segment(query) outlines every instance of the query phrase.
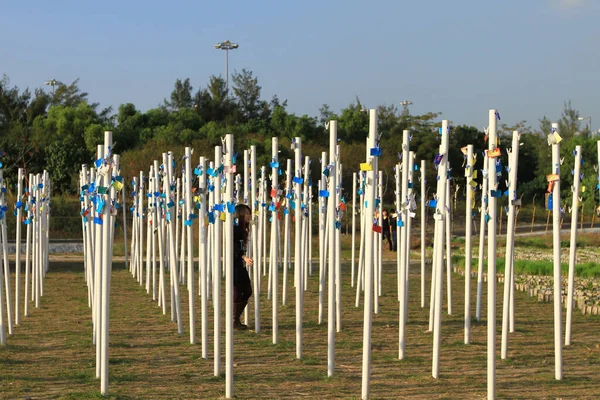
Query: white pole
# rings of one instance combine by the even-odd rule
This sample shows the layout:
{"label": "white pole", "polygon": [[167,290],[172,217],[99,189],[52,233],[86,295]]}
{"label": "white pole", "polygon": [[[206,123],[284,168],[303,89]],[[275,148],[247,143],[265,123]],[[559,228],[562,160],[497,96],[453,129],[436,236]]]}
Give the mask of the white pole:
{"label": "white pole", "polygon": [[[111,262],[112,243],[110,240],[110,230],[112,219],[110,213],[110,199],[108,195],[101,195],[105,203],[104,207],[101,211],[103,220],[102,225],[102,253],[101,276],[102,285],[101,292],[101,327],[100,331],[101,353],[100,366],[101,394],[105,396],[108,392],[109,377],[108,372],[108,361],[109,331],[110,271],[112,267]],[[112,157],[112,131],[105,131],[104,150],[103,173],[100,180],[102,187],[107,188],[110,186],[110,180]]]}
{"label": "white pole", "polygon": [[198,190],[200,197],[200,206],[198,219],[199,223],[199,258],[200,280],[199,289],[201,297],[201,334],[202,358],[207,360],[208,354],[208,316],[207,277],[207,236],[205,220],[207,208],[206,187],[206,161],[205,157],[200,157],[198,168],[200,172]]}
{"label": "white pole", "polygon": [[[95,222],[94,220],[95,232],[95,258],[94,256],[95,264],[94,268],[95,276],[94,280],[95,284],[95,294],[94,305],[96,308],[95,328],[96,360],[96,378],[101,378],[101,321],[103,309],[101,305],[102,299],[102,287],[103,283],[102,276],[103,250],[102,241],[103,243],[103,227],[101,213],[97,204],[94,211]],[[32,266],[33,280],[37,280],[35,269],[36,267],[35,259],[36,247],[36,228],[34,216],[34,223],[32,235],[33,253],[32,258],[33,264]],[[104,163],[104,145],[97,145],[97,161]],[[94,180],[96,191],[98,186],[102,185],[102,179],[99,168]],[[35,190],[36,186],[35,177],[34,180],[33,189]],[[102,195],[97,195],[97,203]]]}
{"label": "white pole", "polygon": [[577,145],[575,149],[575,161],[572,193],[571,226],[570,246],[569,257],[568,289],[566,321],[565,338],[565,345],[571,345],[572,318],[573,306],[574,278],[574,273],[576,261],[576,248],[577,222],[579,203],[580,181],[582,149],[580,145]]}
{"label": "white pole", "polygon": [[447,221],[445,217],[446,211],[447,178],[448,156],[449,128],[447,120],[442,120],[441,141],[439,152],[438,160],[437,202],[434,217],[435,222],[433,263],[435,272],[435,294],[434,299],[435,303],[433,331],[433,350],[432,375],[435,379],[439,379],[441,333],[442,311],[444,260],[444,232],[445,228],[444,223]]}
{"label": "white pole", "polygon": [[288,158],[286,168],[286,184],[285,195],[286,197],[284,211],[284,244],[283,277],[282,300],[282,306],[286,304],[288,280],[288,272],[291,263],[290,232],[290,204],[292,189],[291,190],[292,168],[292,160]]}
{"label": "white pole", "polygon": [[[213,228],[213,248],[212,259],[213,293],[212,297],[214,310],[214,367],[214,376],[219,376],[220,372],[221,350],[220,346],[221,326],[221,259],[222,251],[221,246],[222,242],[221,237],[221,219],[215,212],[215,220]],[[221,205],[221,175],[218,173],[214,180],[214,206]],[[217,172],[221,164],[222,151],[221,146],[216,146],[214,156],[214,167]]]}
{"label": "white pole", "polygon": [[185,222],[187,234],[187,271],[189,298],[189,313],[190,335],[190,343],[195,345],[196,341],[195,314],[195,279],[194,275],[193,244],[192,216],[195,215],[194,209],[192,203],[192,177],[193,179],[191,164],[192,149],[189,147],[185,147],[185,175],[183,178],[183,192],[185,205],[185,209],[182,213],[182,218]]}
{"label": "white pole", "polygon": [[[27,196],[27,200],[23,203],[27,205],[25,210],[27,214],[26,246],[25,273],[25,286],[24,309],[24,316],[29,316],[30,288],[31,264],[31,244],[32,212],[32,190],[33,175],[29,173]],[[93,226],[88,222],[88,229],[93,231]],[[93,217],[93,209],[91,214]],[[88,217],[89,221],[92,217]],[[91,267],[93,272],[93,264]],[[2,304],[0,304],[0,308],[2,308]],[[93,284],[92,289],[93,291]]]}
{"label": "white pole", "polygon": [[[483,279],[484,259],[485,255],[484,248],[485,250],[486,224],[486,220],[488,196],[488,180],[486,176],[482,177],[481,193],[480,222],[478,258],[477,292],[476,307],[476,320],[480,322],[481,316]],[[484,160],[484,170],[486,170],[485,159]]]}
{"label": "white pole", "polygon": [[325,275],[326,271],[325,258],[325,243],[327,232],[326,227],[328,223],[326,219],[327,217],[326,209],[327,205],[327,196],[329,196],[327,188],[327,176],[329,169],[327,156],[327,152],[321,152],[321,169],[322,173],[319,182],[319,245],[320,249],[319,254],[320,258],[319,263],[319,295],[318,318],[318,324],[322,324],[323,320]]}
{"label": "white pole", "polygon": [[405,341],[406,317],[407,307],[404,306],[407,299],[407,288],[406,281],[408,278],[408,267],[407,263],[408,259],[407,254],[410,250],[408,243],[409,240],[407,232],[408,218],[408,207],[407,203],[408,193],[409,155],[409,131],[404,129],[402,137],[402,164],[401,185],[400,204],[396,205],[401,213],[398,220],[402,220],[402,226],[400,226],[400,238],[398,255],[401,257],[400,262],[400,277],[399,281],[400,287],[399,320],[399,360],[405,359]]}
{"label": "white pole", "polygon": [[[4,292],[3,282],[4,278],[3,267],[0,266],[0,346],[6,346],[6,325],[4,313],[4,295],[3,290]],[[3,242],[0,236],[0,246],[3,246]],[[27,303],[27,293],[25,300]]]}
{"label": "white pole", "polygon": [[502,324],[501,358],[506,360],[508,349],[508,340],[510,313],[511,296],[512,286],[514,282],[513,278],[514,274],[514,249],[516,200],[518,160],[519,150],[519,140],[520,136],[517,130],[513,132],[512,148],[508,156],[509,168],[508,208],[507,219],[506,254],[505,259],[504,290]]}
{"label": "white pole", "polygon": [[225,243],[224,260],[226,273],[225,274],[226,338],[226,370],[225,397],[229,399],[233,397],[233,313],[233,220],[235,217],[235,206],[233,194],[234,180],[234,165],[232,159],[234,152],[233,134],[227,134],[225,138],[225,154],[224,161],[226,181],[225,193],[226,213],[226,218],[224,230]]}
{"label": "white pole", "polygon": [[166,189],[167,215],[170,215],[171,222],[167,220],[167,232],[169,239],[169,248],[170,274],[172,277],[171,282],[173,286],[175,301],[175,308],[179,335],[183,334],[183,325],[181,309],[181,302],[179,282],[178,271],[178,265],[176,252],[177,248],[177,243],[175,239],[175,231],[177,224],[177,217],[175,213],[173,198],[171,191],[171,184],[174,182],[172,169],[173,161],[173,156],[170,151],[167,156],[166,165],[167,172],[166,183],[164,186]]}
{"label": "white pole", "polygon": [[138,280],[141,287],[143,284],[143,273],[144,257],[143,259],[144,231],[143,221],[144,213],[144,197],[143,193],[144,189],[144,178],[143,171],[140,171],[138,193],[138,205],[139,209],[138,226],[139,245],[138,246]]}
{"label": "white pole", "polygon": [[260,277],[258,261],[259,250],[258,229],[258,225],[259,221],[257,217],[257,200],[256,196],[257,190],[256,163],[256,146],[252,145],[250,149],[250,198],[252,217],[251,234],[253,262],[253,282],[255,329],[255,333],[260,333],[260,298],[259,293]]}
{"label": "white pole", "polygon": [[327,224],[329,226],[328,271],[328,356],[327,369],[328,377],[333,376],[335,368],[335,338],[336,316],[336,263],[335,240],[336,231],[335,226],[336,197],[337,163],[336,155],[337,137],[337,121],[333,120],[329,122],[330,138],[329,154],[331,155],[329,177],[327,178],[329,195],[327,199],[328,212],[327,217],[328,217]]}
{"label": "white pole", "polygon": [[472,185],[474,177],[474,173],[475,159],[473,155],[473,145],[469,144],[467,148],[465,172],[466,182],[466,202],[465,211],[466,215],[465,230],[465,299],[464,322],[464,344],[470,344],[471,316],[470,302],[471,298],[471,275],[472,253],[472,206],[474,189]]}
{"label": "white pole", "polygon": [[272,272],[272,324],[273,328],[272,336],[273,344],[278,344],[278,269],[276,253],[279,229],[277,229],[278,213],[276,207],[278,200],[278,188],[279,190],[278,177],[279,166],[278,159],[278,137],[272,137],[272,157],[271,196],[272,205],[271,222],[271,259],[270,257],[271,264],[270,268]]}
{"label": "white pole", "polygon": [[420,164],[421,180],[421,213],[420,218],[421,232],[420,230],[421,238],[421,308],[424,308],[426,305],[425,280],[425,258],[426,236],[426,192],[425,188],[426,184],[425,167],[425,160],[421,160]]}
{"label": "white pole", "polygon": [[397,283],[397,299],[399,303],[399,308],[403,292],[402,286],[401,284],[403,276],[402,271],[402,254],[404,250],[402,240],[402,229],[401,227],[404,223],[402,208],[402,200],[401,181],[402,169],[403,163],[397,163],[395,167],[395,195],[396,217],[397,222],[394,228],[394,233],[396,236],[397,251],[396,255]]}
{"label": "white pole", "polygon": [[[561,257],[560,228],[561,212],[560,179],[555,181],[552,193],[553,209],[553,253],[554,275],[554,327],[555,349],[555,380],[562,380],[562,345],[561,302],[562,298],[561,283]],[[560,145],[558,140],[552,146],[552,174],[560,175]],[[558,129],[558,124],[552,123],[553,132]]]}
{"label": "white pole", "polygon": [[351,287],[354,287],[355,277],[355,250],[356,246],[355,242],[356,236],[356,207],[357,175],[355,171],[352,176],[352,232],[351,263]]}
{"label": "white pole", "polygon": [[366,223],[365,216],[364,202],[365,194],[365,186],[366,172],[361,171],[359,175],[360,197],[360,204],[358,208],[360,213],[360,243],[359,248],[358,271],[356,294],[355,307],[359,307],[360,295],[364,288],[364,275],[365,267],[364,269],[365,255],[365,230],[367,225],[372,226]]}
{"label": "white pole", "polygon": [[[339,144],[336,145],[335,168],[336,177],[335,194],[335,199],[334,208],[336,213],[334,217],[337,223],[334,227],[330,223],[329,226],[334,228],[335,236],[334,248],[335,252],[335,276],[336,298],[336,315],[335,319],[336,325],[336,332],[340,332],[342,328],[342,280],[340,256],[341,246],[341,237],[340,239],[343,212],[340,206],[342,195],[342,164],[340,161],[341,154]],[[336,134],[336,143],[337,141],[337,132]],[[337,120],[336,122],[336,130],[337,128]]]}
{"label": "white pole", "polygon": [[295,213],[295,242],[294,261],[295,265],[296,291],[296,355],[297,359],[302,359],[302,325],[303,303],[303,281],[301,253],[301,226],[302,222],[301,201],[302,178],[301,175],[302,166],[301,147],[301,137],[296,137],[293,142],[294,146],[295,164],[294,191]]}
{"label": "white pole", "polygon": [[[13,335],[13,314],[11,294],[12,287],[10,281],[10,268],[8,258],[8,249],[7,244],[8,238],[7,236],[6,215],[0,220],[1,238],[1,242],[3,255],[4,273],[5,292],[6,298],[7,319],[8,325],[8,331],[9,335]],[[0,208],[5,207],[5,196],[3,192],[0,192]],[[3,171],[0,168],[0,187],[4,187]],[[36,211],[40,206],[42,201],[38,201],[36,208]]]}
{"label": "white pole", "polygon": [[[489,217],[488,226],[488,295],[487,328],[487,391],[488,399],[491,400],[495,399],[496,383],[496,378],[495,374],[496,366],[495,362],[496,334],[496,266],[497,198],[493,195],[497,189],[496,159],[488,156],[484,162],[484,166],[487,162],[488,194],[488,213]],[[496,125],[497,127],[497,111],[493,109],[489,111],[488,151],[492,151],[496,149],[498,143]]]}
{"label": "white pole", "polygon": [[15,267],[16,276],[15,279],[15,324],[18,325],[20,321],[20,280],[21,258],[21,225],[23,202],[22,203],[23,189],[23,168],[18,168],[17,191],[17,196],[16,237]]}
{"label": "white pole", "polygon": [[371,108],[370,113],[369,134],[366,147],[367,151],[366,164],[368,164],[366,180],[366,192],[364,205],[365,217],[365,260],[364,295],[363,340],[362,379],[361,399],[368,399],[370,395],[371,353],[372,316],[373,304],[373,274],[374,262],[373,243],[374,239],[372,222],[374,214],[375,204],[375,178],[377,171],[378,158],[370,154],[370,149],[376,148],[377,144],[377,110]]}
{"label": "white pole", "polygon": [[[452,271],[453,273],[451,256],[452,216],[451,187],[451,180],[447,178],[446,185],[446,203],[447,211],[445,215],[446,220],[445,233],[446,245],[445,249],[446,255],[446,269],[447,291],[447,309],[448,315],[452,315],[453,312],[452,307]],[[446,170],[450,169],[449,162]]]}

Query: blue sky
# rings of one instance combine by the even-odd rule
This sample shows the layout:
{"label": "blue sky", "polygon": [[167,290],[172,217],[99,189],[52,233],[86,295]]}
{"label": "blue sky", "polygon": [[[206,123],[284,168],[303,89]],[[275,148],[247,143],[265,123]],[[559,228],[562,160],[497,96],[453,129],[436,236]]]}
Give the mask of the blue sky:
{"label": "blue sky", "polygon": [[288,100],[290,111],[301,114],[317,115],[319,106],[327,102],[336,112],[358,97],[369,107],[411,100],[413,114],[440,110],[443,118],[480,127],[487,125],[488,108],[498,108],[505,123],[512,124],[524,119],[536,128],[541,115],[558,118],[566,99],[584,116],[592,116],[594,129],[600,128],[600,54],[597,47],[600,34],[600,0],[482,0],[298,1],[137,1],[3,0],[0,9],[0,73],[8,74],[12,83],[21,87],[38,87],[51,77],[68,83],[79,77],[82,89],[103,106],[132,102],[142,110],[157,106],[171,92],[175,79],[189,77],[195,89],[206,84],[210,74],[225,74],[225,53],[214,49],[214,43],[227,39],[239,43],[240,49],[230,53],[230,70],[246,68],[254,72],[263,88],[263,98],[270,99],[274,93]]}

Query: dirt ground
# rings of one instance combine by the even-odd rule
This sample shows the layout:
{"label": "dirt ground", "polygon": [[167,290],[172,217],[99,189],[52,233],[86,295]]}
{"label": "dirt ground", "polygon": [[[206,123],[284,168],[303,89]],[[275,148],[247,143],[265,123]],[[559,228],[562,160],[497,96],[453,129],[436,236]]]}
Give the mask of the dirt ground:
{"label": "dirt ground", "polygon": [[[261,333],[235,331],[234,370],[234,394],[237,399],[272,398],[360,399],[362,357],[363,309],[354,307],[356,290],[350,287],[350,265],[344,265],[343,311],[343,331],[336,334],[336,368],[334,377],[327,378],[327,324],[318,325],[318,263],[314,263],[314,272],[305,295],[303,360],[295,358],[295,313],[294,290],[290,287],[286,306],[280,307],[279,343],[272,345],[271,301],[266,296],[267,278],[262,279],[261,308]],[[112,277],[110,321],[110,399],[203,399],[224,397],[224,365],[218,378],[213,376],[213,341],[212,308],[210,303],[208,359],[201,359],[199,298],[196,303],[198,345],[189,345],[187,291],[182,287],[184,334],[179,336],[168,307],[166,316],[120,263],[114,265]],[[485,284],[481,321],[472,323],[471,345],[463,344],[464,279],[453,274],[453,316],[443,316],[440,379],[431,378],[432,334],[427,332],[429,311],[420,307],[420,280],[418,267],[412,267],[405,361],[398,360],[398,306],[396,291],[395,264],[385,264],[380,311],[373,320],[371,398],[458,399],[486,398],[486,295]],[[30,313],[7,339],[8,345],[0,349],[0,399],[81,399],[100,398],[100,383],[95,377],[95,348],[92,344],[92,325],[81,261],[51,262],[40,309],[32,308]],[[600,317],[574,313],[572,345],[563,349],[564,380],[554,380],[553,304],[539,303],[522,292],[516,292],[516,332],[509,335],[509,358],[500,361],[500,343],[502,286],[498,284],[497,398],[539,399],[571,398],[582,399],[600,398]],[[475,285],[472,281],[472,315],[475,316]],[[429,282],[427,278],[427,301],[429,297]],[[254,326],[251,311],[250,326]]]}

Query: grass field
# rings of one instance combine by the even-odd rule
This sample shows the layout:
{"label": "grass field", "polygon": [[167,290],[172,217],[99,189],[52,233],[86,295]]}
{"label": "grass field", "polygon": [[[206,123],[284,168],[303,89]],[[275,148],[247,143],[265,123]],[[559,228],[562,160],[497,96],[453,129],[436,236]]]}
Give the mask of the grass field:
{"label": "grass field", "polygon": [[[270,302],[262,292],[262,332],[235,332],[234,392],[237,399],[272,398],[348,399],[360,397],[361,381],[363,310],[354,308],[355,290],[349,287],[349,265],[344,265],[343,331],[336,335],[336,370],[333,378],[327,378],[327,325],[317,325],[318,281],[315,273],[311,278],[305,299],[303,360],[295,359],[295,311],[293,289],[286,306],[280,308],[279,344],[272,345]],[[0,398],[5,399],[99,399],[99,382],[95,377],[95,350],[92,345],[91,322],[81,262],[53,262],[46,279],[45,292],[40,309],[34,309],[8,339],[8,346],[0,349]],[[398,361],[398,304],[396,300],[395,264],[386,264],[383,282],[384,294],[380,301],[380,313],[373,318],[371,398],[476,399],[486,397],[486,298],[484,293],[482,322],[473,321],[471,345],[463,345],[464,279],[453,274],[453,315],[443,318],[441,375],[439,380],[431,379],[431,354],[432,334],[427,332],[429,309],[420,309],[419,278],[416,267],[412,270],[406,354],[408,359]],[[188,333],[178,336],[176,325],[162,312],[122,265],[115,264],[112,276],[110,342],[110,399],[191,399],[220,398],[224,397],[224,376],[213,377],[213,361],[212,322],[209,333],[209,360],[202,359],[200,344],[190,346]],[[552,304],[540,303],[520,292],[516,292],[516,332],[509,336],[509,360],[500,360],[498,334],[497,397],[538,399],[571,398],[585,399],[600,397],[600,340],[597,335],[600,317],[574,313],[573,344],[564,349],[564,380],[554,380],[553,329]],[[184,328],[187,324],[187,291],[183,300]],[[498,327],[500,332],[501,305],[498,301]],[[501,299],[502,285],[498,285],[498,298]],[[475,286],[473,281],[473,312]]]}

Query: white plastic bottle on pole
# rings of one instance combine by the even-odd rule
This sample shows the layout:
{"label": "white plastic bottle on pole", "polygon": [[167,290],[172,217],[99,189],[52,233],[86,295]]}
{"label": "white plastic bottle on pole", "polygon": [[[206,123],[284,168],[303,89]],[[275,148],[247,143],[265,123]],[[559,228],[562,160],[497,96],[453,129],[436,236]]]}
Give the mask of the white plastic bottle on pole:
{"label": "white plastic bottle on pole", "polygon": [[566,308],[566,318],[565,341],[565,345],[567,346],[571,344],[572,323],[574,284],[574,273],[576,261],[576,248],[577,226],[577,222],[579,203],[581,163],[582,149],[580,145],[577,145],[575,149],[575,161],[573,178],[571,218],[570,248],[569,255],[568,289]]}

